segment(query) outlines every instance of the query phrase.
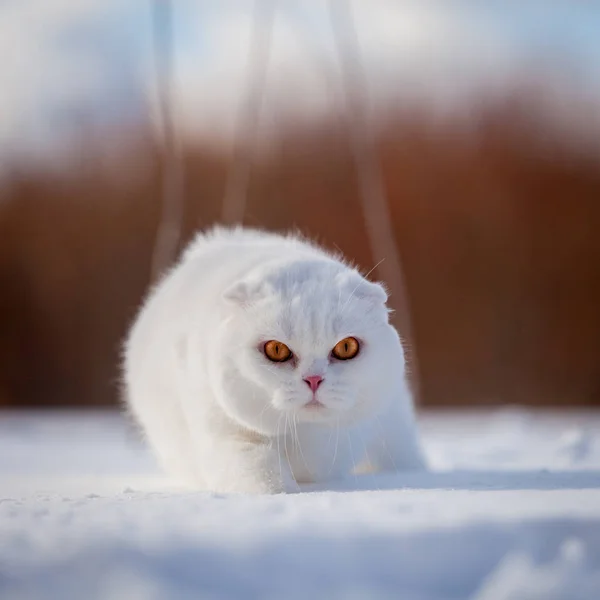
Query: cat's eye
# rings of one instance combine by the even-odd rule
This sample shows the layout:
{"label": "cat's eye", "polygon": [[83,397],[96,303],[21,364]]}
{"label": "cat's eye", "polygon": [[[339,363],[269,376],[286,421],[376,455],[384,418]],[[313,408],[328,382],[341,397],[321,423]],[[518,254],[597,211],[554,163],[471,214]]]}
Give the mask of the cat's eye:
{"label": "cat's eye", "polygon": [[333,349],[332,354],[336,359],[341,360],[347,360],[352,359],[357,356],[360,349],[360,345],[358,340],[353,337],[347,337],[337,343]]}
{"label": "cat's eye", "polygon": [[274,362],[284,362],[292,358],[292,353],[289,347],[283,343],[279,341],[275,340],[270,340],[265,343],[263,350],[266,357],[270,360]]}

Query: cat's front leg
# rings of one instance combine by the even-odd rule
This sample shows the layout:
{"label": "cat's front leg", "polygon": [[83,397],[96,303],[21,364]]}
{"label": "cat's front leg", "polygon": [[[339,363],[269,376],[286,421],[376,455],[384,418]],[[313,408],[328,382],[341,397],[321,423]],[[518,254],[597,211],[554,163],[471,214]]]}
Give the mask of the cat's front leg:
{"label": "cat's front leg", "polygon": [[411,406],[404,402],[395,399],[382,414],[377,416],[372,424],[372,441],[367,453],[371,468],[377,471],[421,471],[427,469],[427,462],[421,445],[417,422]]}
{"label": "cat's front leg", "polygon": [[290,467],[270,441],[256,441],[240,440],[235,439],[205,439],[203,444],[205,451],[204,479],[209,490],[220,493],[275,494],[296,492],[299,488],[292,474]]}

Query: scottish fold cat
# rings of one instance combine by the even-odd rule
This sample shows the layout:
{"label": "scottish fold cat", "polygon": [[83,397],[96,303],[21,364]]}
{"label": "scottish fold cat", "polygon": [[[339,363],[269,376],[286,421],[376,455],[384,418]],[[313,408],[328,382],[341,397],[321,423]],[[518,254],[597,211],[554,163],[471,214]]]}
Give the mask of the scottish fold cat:
{"label": "scottish fold cat", "polygon": [[216,492],[276,493],[297,491],[300,483],[333,481],[357,470],[417,470],[425,468],[410,392],[405,379],[405,359],[399,336],[388,321],[387,296],[381,284],[370,282],[340,258],[295,235],[284,236],[245,228],[217,228],[197,236],[171,271],[154,287],[138,314],[125,343],[123,372],[125,401],[166,472],[193,487]]}

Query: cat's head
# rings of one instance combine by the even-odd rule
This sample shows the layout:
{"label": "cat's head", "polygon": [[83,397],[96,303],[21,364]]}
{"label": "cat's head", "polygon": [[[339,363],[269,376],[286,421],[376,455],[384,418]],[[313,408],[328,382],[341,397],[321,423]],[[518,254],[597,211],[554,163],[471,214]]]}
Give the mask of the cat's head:
{"label": "cat's head", "polygon": [[226,290],[223,300],[228,317],[223,339],[228,367],[223,376],[231,393],[227,396],[228,409],[245,423],[266,433],[293,418],[298,422],[351,423],[375,412],[404,374],[404,355],[397,333],[388,322],[387,295],[382,285],[367,281],[358,272],[335,261],[307,260],[289,265],[270,266],[251,273]]}

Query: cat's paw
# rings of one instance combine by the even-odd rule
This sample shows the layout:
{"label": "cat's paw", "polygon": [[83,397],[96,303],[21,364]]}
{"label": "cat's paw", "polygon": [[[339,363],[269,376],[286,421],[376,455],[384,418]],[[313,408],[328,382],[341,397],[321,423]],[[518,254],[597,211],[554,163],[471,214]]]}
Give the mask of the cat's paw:
{"label": "cat's paw", "polygon": [[[216,458],[211,464],[206,476],[208,486],[211,491],[223,493],[261,494],[277,494],[297,492],[299,488],[289,466],[282,461],[278,453],[273,450],[272,444],[262,444],[234,441],[226,441],[218,440],[213,446],[212,456]],[[218,456],[214,451],[215,446],[221,450]]]}
{"label": "cat's paw", "polygon": [[294,478],[291,473],[285,473],[281,476],[271,477],[267,477],[253,485],[249,486],[250,490],[249,493],[268,494],[285,494],[298,493],[301,491],[300,487]]}
{"label": "cat's paw", "polygon": [[238,481],[232,491],[239,493],[253,495],[272,495],[290,493],[294,492],[294,486],[297,486],[296,482],[288,483],[279,478],[263,478],[258,477],[254,478],[249,478],[243,481]]}
{"label": "cat's paw", "polygon": [[209,490],[216,493],[229,493],[251,495],[271,495],[300,492],[300,488],[292,476],[281,476],[270,473],[258,473],[239,475],[233,479],[225,480],[222,478],[214,479],[208,483]]}

